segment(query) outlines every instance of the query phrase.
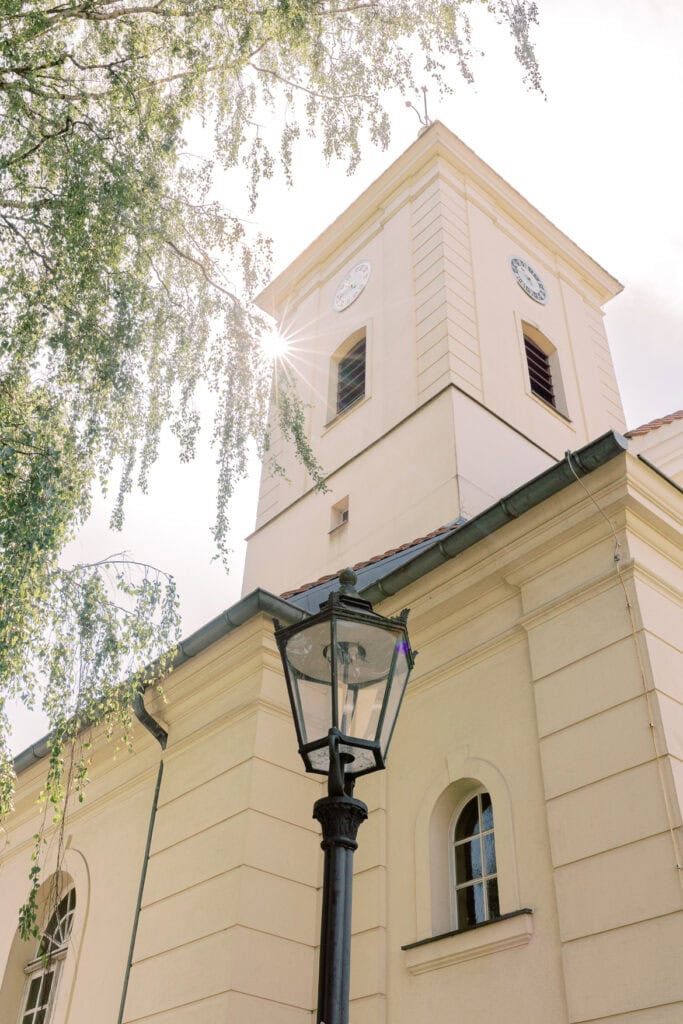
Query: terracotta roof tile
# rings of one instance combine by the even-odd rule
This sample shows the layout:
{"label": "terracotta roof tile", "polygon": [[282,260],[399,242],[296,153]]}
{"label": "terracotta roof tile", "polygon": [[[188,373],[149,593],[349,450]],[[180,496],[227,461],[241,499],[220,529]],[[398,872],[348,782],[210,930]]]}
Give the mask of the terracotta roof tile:
{"label": "terracotta roof tile", "polygon": [[[450,532],[457,528],[457,524],[450,524],[439,528],[424,536],[416,539],[355,564],[351,567],[355,572],[372,564],[407,550],[424,542]],[[338,577],[341,569],[336,572],[323,576],[316,580],[285,592],[280,595],[283,599],[288,599]]]}
{"label": "terracotta roof tile", "polygon": [[655,430],[664,425],[683,419],[683,409],[677,411],[660,418],[654,419],[647,423],[626,432],[625,436],[629,438],[643,435]]}

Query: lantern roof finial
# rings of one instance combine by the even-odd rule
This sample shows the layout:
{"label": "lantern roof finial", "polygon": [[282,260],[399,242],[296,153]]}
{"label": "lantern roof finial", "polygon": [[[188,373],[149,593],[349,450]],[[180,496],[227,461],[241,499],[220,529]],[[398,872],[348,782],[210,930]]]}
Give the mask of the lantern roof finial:
{"label": "lantern roof finial", "polygon": [[340,593],[351,593],[356,594],[355,587],[357,580],[357,576],[353,569],[347,567],[341,571],[339,575],[340,589]]}
{"label": "lantern roof finial", "polygon": [[338,578],[339,582],[339,588],[329,593],[325,601],[320,604],[321,611],[328,609],[343,608],[372,613],[372,604],[361,597],[355,588],[357,581],[357,575],[351,568],[347,567],[339,572]]}

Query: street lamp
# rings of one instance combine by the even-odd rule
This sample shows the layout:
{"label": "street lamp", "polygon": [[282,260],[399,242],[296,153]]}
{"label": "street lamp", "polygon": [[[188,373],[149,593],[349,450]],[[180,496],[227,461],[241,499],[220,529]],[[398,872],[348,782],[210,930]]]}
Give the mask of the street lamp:
{"label": "street lamp", "polygon": [[328,776],[328,796],[316,801],[312,816],[322,824],[324,869],[317,1024],[348,1024],[352,875],[352,861],[358,827],[367,817],[367,806],[352,795],[356,777],[385,768],[386,757],[403,696],[414,661],[406,626],[407,610],[397,618],[380,617],[355,591],[356,575],[348,568],[339,575],[340,589],[330,594],[318,613],[288,628],[275,623],[275,636],[280,651],[301,754],[306,771]]}

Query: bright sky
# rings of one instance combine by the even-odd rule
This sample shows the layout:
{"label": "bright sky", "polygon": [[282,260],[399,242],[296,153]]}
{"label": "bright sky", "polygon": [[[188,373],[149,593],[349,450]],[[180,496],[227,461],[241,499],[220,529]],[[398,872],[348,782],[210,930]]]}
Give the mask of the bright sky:
{"label": "bright sky", "polygon": [[[683,99],[683,0],[539,0],[541,25],[534,35],[547,99],[525,91],[507,34],[482,10],[475,23],[477,44],[486,53],[475,65],[476,86],[454,82],[456,94],[444,102],[432,91],[428,97],[430,117],[441,120],[554,223],[624,284],[625,291],[608,305],[606,324],[629,427],[683,407],[683,222],[681,196],[683,173],[683,133],[680,128]],[[239,599],[245,537],[253,527],[258,476],[257,466],[236,497],[233,510],[233,566],[229,578],[214,561],[209,529],[214,513],[214,461],[207,445],[193,464],[180,465],[173,443],[168,442],[151,477],[149,494],[131,496],[123,535],[107,531],[108,505],[100,500],[93,517],[69,553],[74,560],[92,560],[124,549],[175,574],[181,594],[185,636]],[[365,151],[363,163],[352,178],[339,166],[326,167],[313,144],[302,146],[295,163],[295,185],[290,191],[280,182],[269,186],[253,219],[274,241],[274,274],[281,270],[414,140],[420,124],[398,96],[391,104],[393,137],[389,152]],[[46,731],[43,716],[16,712],[12,747],[17,753]],[[226,203],[229,207],[230,180],[226,180]]]}

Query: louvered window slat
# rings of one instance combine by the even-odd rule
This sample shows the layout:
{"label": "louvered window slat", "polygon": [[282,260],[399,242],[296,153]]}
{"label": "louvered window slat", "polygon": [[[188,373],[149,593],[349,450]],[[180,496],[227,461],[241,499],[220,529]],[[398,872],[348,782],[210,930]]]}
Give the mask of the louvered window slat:
{"label": "louvered window slat", "polygon": [[556,406],[549,356],[525,335],[524,339],[531,391],[552,406]]}
{"label": "louvered window slat", "polygon": [[338,368],[337,395],[337,414],[342,412],[364,396],[365,390],[365,364],[366,340],[362,339],[351,350],[348,354],[339,361]]}

